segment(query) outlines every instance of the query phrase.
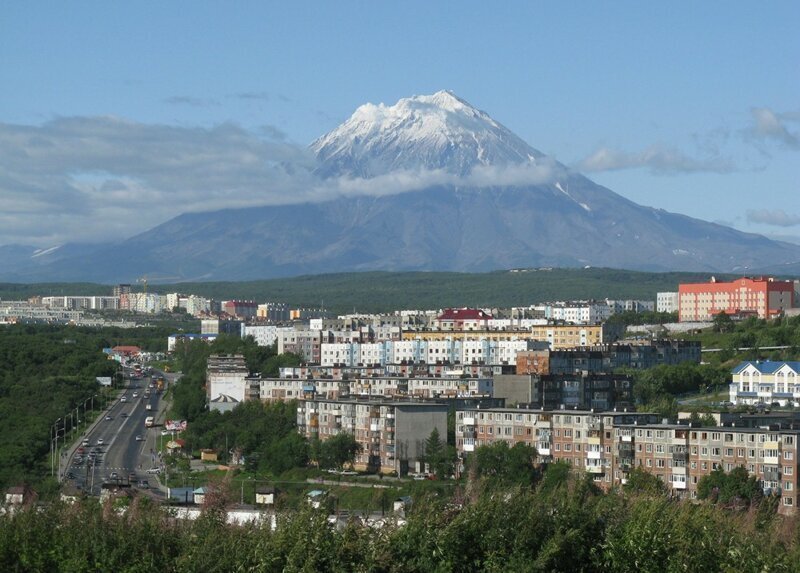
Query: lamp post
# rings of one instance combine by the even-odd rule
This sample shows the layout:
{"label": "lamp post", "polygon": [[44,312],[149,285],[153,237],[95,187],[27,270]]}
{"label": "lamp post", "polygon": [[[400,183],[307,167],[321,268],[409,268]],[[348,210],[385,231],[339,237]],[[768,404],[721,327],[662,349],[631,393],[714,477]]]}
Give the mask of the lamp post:
{"label": "lamp post", "polygon": [[58,418],[51,427],[51,476],[54,475],[54,470],[56,455],[56,451],[53,444],[54,437],[56,433],[56,428],[62,419],[63,418]]}
{"label": "lamp post", "polygon": [[55,471],[55,467],[57,464],[58,471],[57,478],[60,483],[61,479],[61,462],[60,453],[58,447],[58,440],[59,436],[64,436],[66,440],[66,427],[56,428],[54,439],[53,437],[54,444],[53,447],[54,456],[54,460],[53,467],[51,467],[51,476],[53,471]]}

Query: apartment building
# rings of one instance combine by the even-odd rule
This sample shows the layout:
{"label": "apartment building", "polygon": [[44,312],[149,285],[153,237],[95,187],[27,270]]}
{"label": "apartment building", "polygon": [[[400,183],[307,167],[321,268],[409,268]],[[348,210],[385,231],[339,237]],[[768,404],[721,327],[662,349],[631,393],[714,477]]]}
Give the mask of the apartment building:
{"label": "apartment building", "polygon": [[672,340],[660,340],[647,343],[635,344],[616,343],[596,346],[557,350],[545,349],[518,352],[516,358],[517,374],[565,374],[578,371],[599,372],[610,372],[618,368],[626,368],[645,369],[664,364],[671,365],[689,361],[699,364],[701,355],[701,344],[696,341]]}
{"label": "apartment building", "polygon": [[260,378],[260,396],[262,400],[287,400],[315,396],[332,399],[347,397],[374,396],[409,397],[424,398],[485,396],[491,398],[493,390],[493,378],[475,378],[455,376],[445,377],[362,376],[361,376],[350,376],[346,379],[318,378],[295,379],[291,378]]}
{"label": "apartment building", "polygon": [[494,397],[505,399],[508,403],[531,404],[543,409],[555,409],[559,407],[604,410],[634,408],[633,390],[633,381],[629,376],[607,373],[592,373],[584,371],[567,374],[545,375],[494,375]]}
{"label": "apartment building", "polygon": [[497,340],[482,338],[461,339],[454,336],[438,340],[428,340],[420,338],[411,340],[388,340],[373,342],[346,341],[321,344],[320,361],[321,366],[355,366],[412,363],[441,364],[514,364],[518,353],[547,346],[529,339]]}
{"label": "apartment building", "polygon": [[561,349],[579,347],[594,346],[617,341],[624,333],[623,326],[606,323],[596,325],[552,325],[536,326],[531,329],[531,339],[548,342],[551,349]]}
{"label": "apartment building", "polygon": [[707,283],[679,284],[679,321],[708,321],[721,312],[734,315],[752,314],[764,319],[779,315],[783,312],[794,307],[794,282],[778,280],[771,277],[763,277],[755,278],[743,277],[731,282],[720,282],[713,278]]}
{"label": "apartment building", "polygon": [[656,301],[656,311],[662,313],[671,313],[678,312],[679,308],[679,292],[657,292]]}
{"label": "apartment building", "polygon": [[782,406],[800,403],[800,362],[762,361],[745,361],[736,366],[732,371],[732,381],[729,387],[730,401],[735,404],[745,404],[749,405],[762,403],[769,405],[776,403]]}
{"label": "apartment building", "polygon": [[302,400],[298,405],[297,422],[299,432],[310,439],[317,438],[323,441],[342,432],[351,433],[362,448],[356,458],[354,466],[357,470],[406,475],[424,456],[424,442],[435,428],[442,437],[447,433],[447,404],[434,402],[406,402],[383,399],[367,400],[341,399],[337,400],[315,398]]}
{"label": "apartment building", "polygon": [[456,415],[456,446],[462,457],[469,456],[477,447],[506,439],[510,445],[520,441],[536,447],[542,462],[560,460],[591,474],[596,483],[605,489],[627,483],[631,471],[637,467],[654,475],[664,483],[672,495],[679,498],[696,498],[700,478],[719,468],[728,473],[736,467],[743,467],[760,481],[766,495],[780,496],[779,513],[795,514],[797,510],[797,447],[800,431],[792,424],[744,427],[738,425],[707,427],[659,423],[657,415],[637,412],[596,412],[584,410],[540,410],[492,408],[457,410]]}
{"label": "apartment building", "polygon": [[248,336],[252,336],[258,346],[262,346],[267,347],[277,343],[278,335],[278,326],[271,324],[249,324],[241,323],[241,337],[244,338]]}

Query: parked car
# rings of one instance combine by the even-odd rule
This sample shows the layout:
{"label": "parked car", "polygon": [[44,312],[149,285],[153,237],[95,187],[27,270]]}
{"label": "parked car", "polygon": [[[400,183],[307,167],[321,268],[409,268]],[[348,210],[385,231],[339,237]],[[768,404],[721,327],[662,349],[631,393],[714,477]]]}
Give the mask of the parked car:
{"label": "parked car", "polygon": [[98,438],[96,443],[97,443],[98,447],[99,446],[104,444],[104,440],[102,438]]}
{"label": "parked car", "polygon": [[160,474],[161,470],[157,467],[154,467],[147,470],[146,469],[146,473],[151,474]]}
{"label": "parked car", "polygon": [[114,479],[114,480],[119,478],[119,476],[117,472],[111,472],[109,476],[111,478],[109,479]]}
{"label": "parked car", "polygon": [[140,435],[136,435],[135,438],[136,441],[143,441],[144,438]]}
{"label": "parked car", "polygon": [[140,489],[149,489],[149,482],[145,480],[140,480],[137,485]]}
{"label": "parked car", "polygon": [[114,419],[109,415],[108,415],[104,417],[105,421],[110,421]]}

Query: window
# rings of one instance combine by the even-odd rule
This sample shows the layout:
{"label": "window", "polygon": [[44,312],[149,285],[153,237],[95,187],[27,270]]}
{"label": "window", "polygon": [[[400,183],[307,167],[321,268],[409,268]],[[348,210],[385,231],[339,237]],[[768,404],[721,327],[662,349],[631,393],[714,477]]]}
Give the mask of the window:
{"label": "window", "polygon": [[793,452],[791,451],[784,451],[783,454],[783,459],[788,460],[792,460],[793,458]]}
{"label": "window", "polygon": [[783,505],[788,506],[792,506],[793,504],[793,498],[789,497],[784,497],[783,500]]}

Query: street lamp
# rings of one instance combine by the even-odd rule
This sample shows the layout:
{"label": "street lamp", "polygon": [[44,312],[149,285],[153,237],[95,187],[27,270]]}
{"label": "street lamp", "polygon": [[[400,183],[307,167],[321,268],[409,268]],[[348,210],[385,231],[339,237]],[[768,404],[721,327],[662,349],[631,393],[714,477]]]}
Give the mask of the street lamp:
{"label": "street lamp", "polygon": [[56,428],[59,424],[62,418],[58,418],[51,427],[51,477],[54,473],[54,469],[56,456],[56,452],[53,444],[53,440],[55,435],[57,431]]}
{"label": "street lamp", "polygon": [[66,440],[66,429],[67,428],[64,427],[56,429],[54,439],[53,437],[53,442],[51,442],[54,460],[51,466],[51,474],[52,476],[55,469],[56,462],[58,469],[58,479],[60,482],[61,474],[61,463],[60,454],[58,450],[58,440],[59,436],[64,436]]}

